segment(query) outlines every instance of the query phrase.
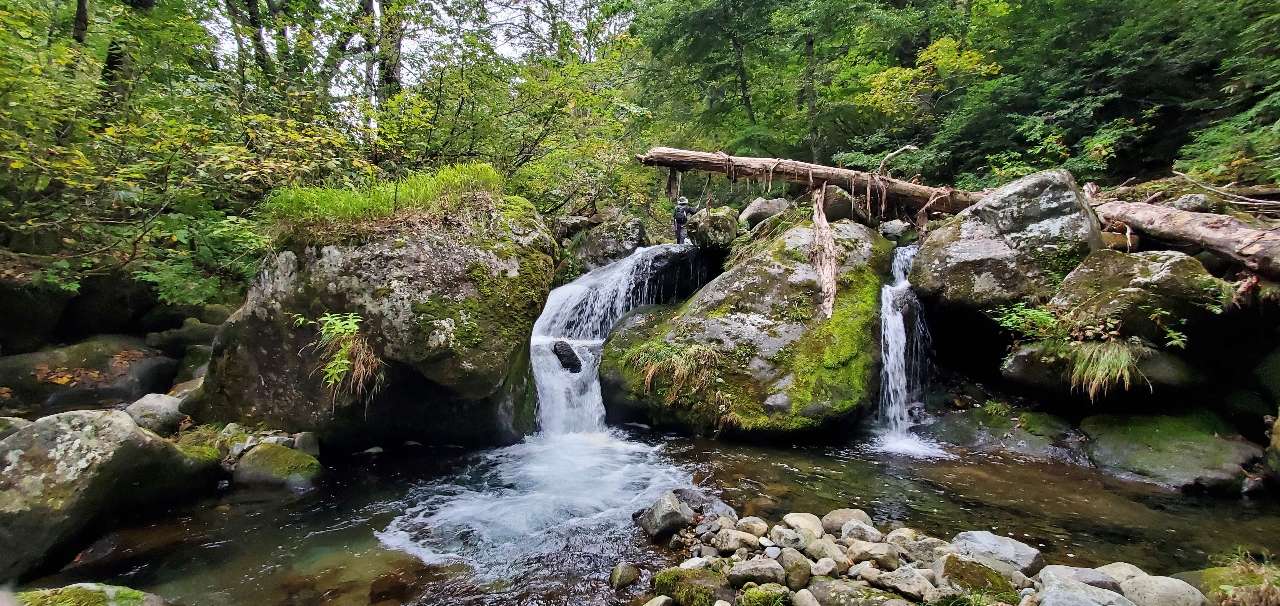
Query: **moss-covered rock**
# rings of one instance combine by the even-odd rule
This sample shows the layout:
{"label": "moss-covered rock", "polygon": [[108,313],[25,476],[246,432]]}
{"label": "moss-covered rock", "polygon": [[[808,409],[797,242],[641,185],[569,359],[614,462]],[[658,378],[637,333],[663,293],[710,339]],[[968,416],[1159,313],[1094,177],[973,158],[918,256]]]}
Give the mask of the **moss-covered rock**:
{"label": "moss-covered rock", "polygon": [[575,271],[565,276],[566,282],[579,274],[588,272],[629,256],[638,248],[646,245],[648,240],[644,222],[639,218],[624,214],[620,214],[606,220],[594,227],[580,232],[568,242],[566,253]]}
{"label": "moss-covered rock", "polygon": [[1244,475],[1241,465],[1262,456],[1262,448],[1241,438],[1215,415],[1208,410],[1177,416],[1102,415],[1085,418],[1079,429],[1092,439],[1085,446],[1085,451],[1098,468],[1120,476],[1150,482],[1172,488],[1186,488],[1194,486],[1238,490]]}
{"label": "moss-covered rock", "polygon": [[939,559],[934,565],[939,578],[948,580],[959,588],[968,592],[977,592],[991,594],[1002,594],[1014,592],[1014,588],[1006,578],[999,572],[972,558],[955,554],[950,554]]}
{"label": "moss-covered rock", "polygon": [[929,233],[922,243],[911,272],[911,282],[924,298],[948,307],[972,310],[983,310],[1025,299],[1048,299],[1062,280],[1092,251],[1103,248],[1098,221],[1069,172],[1059,169],[1034,174],[999,188],[940,227]]}
{"label": "moss-covered rock", "polygon": [[847,220],[831,224],[839,256],[837,272],[838,289],[832,318],[818,318],[817,306],[821,293],[809,256],[814,230],[805,222],[750,248],[754,252],[709,283],[682,306],[646,309],[623,318],[615,327],[602,355],[601,374],[607,409],[617,418],[617,410],[644,411],[654,422],[679,426],[702,433],[724,430],[734,434],[770,435],[815,429],[873,403],[878,389],[879,290],[887,274],[891,245],[873,230]]}
{"label": "moss-covered rock", "polygon": [[280,484],[292,487],[309,487],[321,470],[319,461],[306,453],[279,445],[267,443],[256,446],[243,455],[236,465],[233,477],[237,482],[248,483]]}
{"label": "moss-covered rock", "polygon": [[773,583],[766,584],[746,589],[738,601],[738,606],[787,606],[791,604],[791,591],[786,587]]}
{"label": "moss-covered rock", "polygon": [[[245,304],[218,332],[206,378],[204,405],[192,415],[199,421],[261,423],[291,432],[314,431],[328,444],[359,446],[388,437],[410,436],[420,442],[476,444],[506,443],[518,439],[517,420],[525,417],[532,386],[528,369],[528,339],[551,286],[555,244],[532,205],[521,198],[496,199],[487,222],[403,221],[364,240],[274,252],[264,261]],[[316,320],[326,313],[354,312],[362,316],[361,331],[386,366],[382,389],[371,402],[351,393],[331,394],[317,369],[327,364],[317,343],[318,327],[296,319]]]}
{"label": "moss-covered rock", "polygon": [[165,601],[158,596],[125,587],[93,583],[80,583],[60,588],[25,591],[16,595],[20,606],[164,606]]}
{"label": "moss-covered rock", "polygon": [[693,243],[703,248],[718,249],[727,251],[737,236],[739,215],[736,209],[726,206],[713,209],[703,208],[695,213],[690,219],[687,227],[689,236]]}
{"label": "moss-covered rock", "polygon": [[133,337],[118,335],[99,335],[74,345],[0,358],[0,413],[36,418],[70,409],[110,405],[131,402],[148,393],[168,391],[177,370],[178,361],[160,355],[141,340]]}
{"label": "moss-covered rock", "polygon": [[0,581],[18,578],[42,565],[54,565],[73,554],[80,535],[95,522],[137,509],[171,505],[214,487],[219,473],[216,459],[194,457],[152,433],[141,429],[124,411],[74,411],[46,417],[22,427],[0,441]]}
{"label": "moss-covered rock", "polygon": [[1162,345],[1176,338],[1187,322],[1222,310],[1234,298],[1231,285],[1209,274],[1199,261],[1183,253],[1172,251],[1129,253],[1106,249],[1093,252],[1067,276],[1049,303],[1049,308],[1059,313],[1065,321],[1082,326],[1096,326],[1108,319],[1117,321],[1122,335],[1142,338],[1153,344]]}
{"label": "moss-covered rock", "polygon": [[676,568],[660,571],[654,578],[654,594],[671,597],[680,606],[713,606],[717,600],[734,601],[735,592],[724,574],[708,570],[688,570]]}

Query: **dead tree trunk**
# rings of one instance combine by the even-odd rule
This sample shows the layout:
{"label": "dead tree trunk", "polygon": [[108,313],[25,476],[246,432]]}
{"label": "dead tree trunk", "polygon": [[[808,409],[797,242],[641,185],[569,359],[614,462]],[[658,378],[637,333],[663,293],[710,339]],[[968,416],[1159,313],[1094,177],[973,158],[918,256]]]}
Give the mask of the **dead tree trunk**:
{"label": "dead tree trunk", "polygon": [[851,195],[870,190],[873,199],[885,198],[888,202],[900,206],[912,216],[931,202],[930,210],[954,214],[972,205],[982,198],[983,194],[944,187],[937,188],[890,178],[866,172],[784,159],[729,156],[723,153],[709,153],[663,147],[656,147],[636,158],[642,165],[667,167],[681,171],[715,172],[724,174],[732,181],[745,178],[767,181],[780,180],[807,186],[812,189],[824,182],[847,189]]}
{"label": "dead tree trunk", "polygon": [[1230,216],[1216,214],[1181,211],[1172,208],[1145,203],[1130,203],[1111,201],[1096,207],[1097,214],[1106,222],[1118,221],[1150,236],[1180,243],[1194,244],[1235,259],[1262,276],[1273,279],[1280,279],[1280,233],[1254,228]]}
{"label": "dead tree trunk", "polygon": [[822,297],[820,308],[822,317],[829,319],[833,315],[836,292],[836,251],[833,235],[825,215],[824,202],[826,183],[822,184],[812,191],[814,233],[810,251],[810,259],[817,274]]}

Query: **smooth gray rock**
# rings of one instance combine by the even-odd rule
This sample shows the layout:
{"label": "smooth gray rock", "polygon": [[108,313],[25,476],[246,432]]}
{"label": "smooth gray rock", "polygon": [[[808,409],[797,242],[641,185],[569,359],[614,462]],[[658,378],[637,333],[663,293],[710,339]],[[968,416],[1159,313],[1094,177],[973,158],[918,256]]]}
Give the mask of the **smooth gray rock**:
{"label": "smooth gray rock", "polygon": [[1125,562],[1117,562],[1098,567],[1095,569],[1111,577],[1118,582],[1122,583],[1132,578],[1142,576],[1147,576],[1147,573],[1136,566]]}
{"label": "smooth gray rock", "polygon": [[1062,578],[1051,574],[1041,580],[1041,590],[1034,596],[1040,606],[1136,606],[1133,602],[1121,594],[1089,585],[1075,580]]}
{"label": "smooth gray rock", "polygon": [[786,574],[781,564],[776,560],[769,558],[756,560],[749,560],[735,563],[727,573],[727,577],[730,583],[736,587],[740,587],[748,582],[753,582],[760,586],[767,583],[784,584],[786,580]]}
{"label": "smooth gray rock", "polygon": [[873,584],[883,589],[896,593],[914,601],[926,601],[935,590],[934,586],[918,569],[903,567],[891,572],[879,575]]}
{"label": "smooth gray rock", "polygon": [[756,549],[759,545],[757,537],[753,534],[727,528],[723,528],[716,534],[712,544],[721,554],[728,555],[734,554],[738,550],[743,548],[752,549]]}
{"label": "smooth gray rock", "polygon": [[791,548],[784,548],[777,559],[784,569],[787,587],[794,591],[806,587],[812,575],[813,563],[798,550]]}
{"label": "smooth gray rock", "polygon": [[822,537],[825,532],[822,520],[813,514],[807,513],[789,513],[783,516],[783,522],[795,530],[808,530],[818,537]]}
{"label": "smooth gray rock", "polygon": [[855,564],[860,562],[873,561],[883,570],[888,571],[896,570],[901,565],[901,561],[898,549],[895,545],[888,543],[875,543],[860,541],[850,541],[848,548],[848,559]]}
{"label": "smooth gray rock", "polygon": [[825,534],[840,535],[845,524],[852,520],[857,520],[868,526],[875,527],[869,515],[860,509],[847,508],[833,510],[822,517],[821,522]]}
{"label": "smooth gray rock", "polygon": [[1049,575],[1081,582],[1096,587],[1124,594],[1118,581],[1109,575],[1094,568],[1082,568],[1058,565],[1046,565],[1038,574],[1039,579],[1045,579]]}
{"label": "smooth gray rock", "polygon": [[668,492],[659,497],[641,516],[638,521],[642,529],[655,541],[664,538],[693,523],[694,519],[693,511],[678,499],[674,493]]}
{"label": "smooth gray rock", "polygon": [[1163,203],[1162,205],[1182,211],[1193,212],[1212,212],[1213,206],[1211,199],[1206,194],[1187,194],[1175,199]]}
{"label": "smooth gray rock", "polygon": [[1209,602],[1205,595],[1193,586],[1181,580],[1164,576],[1137,576],[1124,581],[1121,585],[1124,596],[1139,606],[1208,606]]}
{"label": "smooth gray rock", "polygon": [[744,209],[740,215],[740,220],[745,221],[749,229],[753,228],[762,221],[786,211],[790,206],[790,202],[783,198],[766,199],[761,197],[755,199]]}
{"label": "smooth gray rock", "polygon": [[885,542],[885,536],[878,530],[858,520],[850,520],[838,532],[842,539],[872,542]]}
{"label": "smooth gray rock", "polygon": [[314,457],[318,457],[320,453],[320,446],[319,441],[315,433],[311,432],[299,432],[294,438],[294,448],[298,450]]}
{"label": "smooth gray rock", "polygon": [[1036,574],[1044,565],[1043,556],[1038,550],[1026,544],[1007,537],[996,535],[988,531],[970,531],[958,534],[951,543],[960,553],[981,559],[986,558],[1007,563],[1026,575]]}
{"label": "smooth gray rock", "polygon": [[810,572],[812,577],[833,577],[839,574],[839,568],[835,561],[831,558],[823,558],[812,563]]}
{"label": "smooth gray rock", "polygon": [[757,517],[752,516],[740,519],[736,525],[736,529],[740,531],[749,533],[757,537],[762,537],[768,532],[769,528],[767,522]]}
{"label": "smooth gray rock", "polygon": [[808,544],[803,535],[795,531],[780,525],[776,525],[770,530],[769,537],[772,542],[780,547],[787,548],[791,548],[802,551]]}
{"label": "smooth gray rock", "polygon": [[842,573],[849,568],[850,563],[845,553],[839,549],[831,538],[827,537],[810,542],[804,551],[805,555],[815,561],[827,558],[836,562],[838,568]]}
{"label": "smooth gray rock", "polygon": [[172,396],[161,394],[147,394],[124,409],[136,423],[141,427],[162,435],[169,435],[177,432],[180,422],[187,417],[179,410],[180,400]]}
{"label": "smooth gray rock", "polygon": [[792,597],[792,606],[821,606],[821,605],[813,594],[807,589],[798,589]]}
{"label": "smooth gray rock", "polygon": [[630,585],[639,579],[640,573],[639,569],[629,563],[621,562],[612,569],[610,575],[609,584],[615,591],[621,589]]}

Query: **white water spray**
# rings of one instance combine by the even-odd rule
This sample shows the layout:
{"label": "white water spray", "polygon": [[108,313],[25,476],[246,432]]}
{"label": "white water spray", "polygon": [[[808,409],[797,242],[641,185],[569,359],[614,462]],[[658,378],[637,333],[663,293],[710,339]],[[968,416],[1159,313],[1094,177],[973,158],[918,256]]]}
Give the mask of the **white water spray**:
{"label": "white water spray", "polygon": [[[386,546],[412,554],[429,563],[463,563],[471,566],[478,580],[500,587],[563,583],[557,576],[571,572],[547,567],[547,561],[580,562],[586,569],[571,574],[599,575],[612,566],[618,545],[628,544],[635,529],[629,513],[651,504],[663,492],[692,483],[687,473],[665,461],[661,448],[627,440],[622,433],[606,429],[598,373],[603,344],[614,322],[635,306],[662,301],[674,293],[661,290],[671,284],[651,279],[655,258],[680,250],[670,245],[639,249],[630,257],[594,271],[553,291],[532,332],[531,362],[537,388],[539,432],[516,445],[479,454],[455,476],[419,487],[410,497],[416,504],[377,535]],[[557,341],[567,342],[582,363],[580,372],[566,371],[553,349]]]}
{"label": "white water spray", "polygon": [[892,262],[893,283],[882,287],[881,300],[882,333],[881,337],[882,361],[880,404],[881,428],[872,448],[877,451],[923,458],[946,458],[952,456],[935,443],[912,433],[909,428],[917,424],[912,413],[919,409],[928,370],[929,335],[917,299],[912,291],[908,276],[917,251],[916,244],[895,249]]}

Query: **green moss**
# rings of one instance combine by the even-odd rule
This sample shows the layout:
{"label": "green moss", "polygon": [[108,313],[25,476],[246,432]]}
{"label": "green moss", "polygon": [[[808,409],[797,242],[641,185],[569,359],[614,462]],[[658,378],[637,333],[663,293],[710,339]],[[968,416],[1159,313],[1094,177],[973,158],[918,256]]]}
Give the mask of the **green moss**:
{"label": "green moss", "polygon": [[739,599],[738,606],[786,606],[792,604],[790,591],[785,587],[772,583],[745,590]]}
{"label": "green moss", "polygon": [[192,446],[179,444],[176,448],[187,457],[201,461],[219,461],[222,457],[218,448],[210,446]]}
{"label": "green moss", "polygon": [[1071,242],[1065,239],[1060,239],[1057,243],[1035,248],[1029,252],[1031,259],[1041,268],[1053,287],[1060,285],[1069,273],[1075,269],[1089,254],[1090,250],[1087,244],[1078,242]]}
{"label": "green moss", "polygon": [[267,473],[277,478],[286,479],[296,476],[306,480],[312,480],[321,470],[320,462],[313,457],[303,452],[275,444],[260,444],[252,449],[241,460],[240,464],[249,464],[259,471]]}
{"label": "green moss", "polygon": [[1019,426],[1031,434],[1048,438],[1056,438],[1065,434],[1070,430],[1070,425],[1065,421],[1048,413],[1025,412],[1018,416]]}
{"label": "green moss", "polygon": [[998,572],[980,563],[968,561],[957,557],[948,557],[942,575],[964,590],[1000,594],[1010,593],[1015,591],[1014,587]]}
{"label": "green moss", "polygon": [[654,590],[656,594],[671,597],[680,606],[711,606],[727,592],[732,597],[727,578],[722,574],[706,570],[687,570],[676,568],[662,570],[654,579]]}
{"label": "green moss", "polygon": [[40,590],[19,593],[17,599],[22,606],[142,606],[147,596],[142,592],[125,587],[84,583],[58,589]]}

